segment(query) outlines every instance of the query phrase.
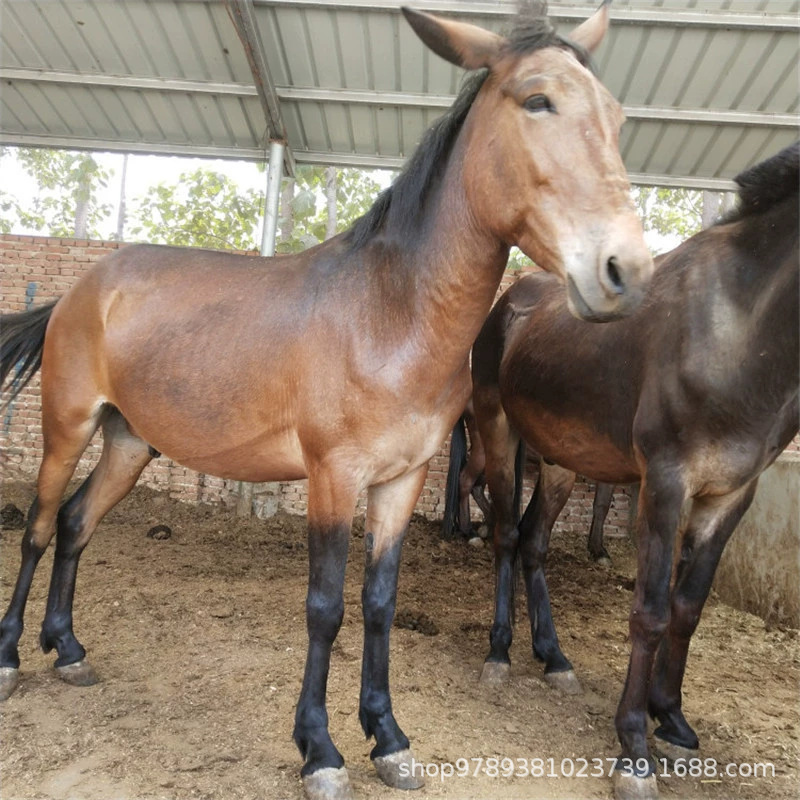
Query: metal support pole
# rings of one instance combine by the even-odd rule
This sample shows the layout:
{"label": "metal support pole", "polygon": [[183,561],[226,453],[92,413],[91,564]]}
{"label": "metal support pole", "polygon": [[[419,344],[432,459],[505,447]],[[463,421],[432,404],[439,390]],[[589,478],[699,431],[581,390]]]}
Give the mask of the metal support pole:
{"label": "metal support pole", "polygon": [[[271,141],[270,146],[267,179],[265,210],[260,251],[262,256],[273,256],[276,248],[276,237],[279,212],[281,182],[283,174],[284,143],[279,141]],[[243,517],[251,517],[253,502],[253,484],[240,481],[238,489],[237,515]]]}
{"label": "metal support pole", "polygon": [[702,228],[705,229],[714,224],[720,213],[720,201],[721,197],[720,193],[709,191],[703,191],[702,196],[702,205],[701,220]]}
{"label": "metal support pole", "polygon": [[265,211],[260,252],[262,256],[271,256],[275,254],[276,235],[278,222],[281,184],[283,175],[284,143],[279,141],[271,141],[270,146],[267,180]]}

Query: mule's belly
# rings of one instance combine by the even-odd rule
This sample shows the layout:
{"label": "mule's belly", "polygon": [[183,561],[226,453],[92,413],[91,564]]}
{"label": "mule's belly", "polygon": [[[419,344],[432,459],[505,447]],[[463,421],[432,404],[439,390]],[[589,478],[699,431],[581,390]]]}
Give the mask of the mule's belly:
{"label": "mule's belly", "polygon": [[160,453],[185,467],[221,478],[253,482],[298,480],[308,476],[302,450],[295,434],[289,431],[258,431],[252,428],[248,431],[241,425],[232,430],[222,427],[198,431],[192,421],[173,417],[168,428],[160,420],[151,418],[149,414],[141,415],[124,407],[120,409],[134,432]]}
{"label": "mule's belly", "polygon": [[604,483],[632,483],[640,480],[640,474],[632,451],[623,448],[585,422],[572,418],[561,417],[543,408],[531,408],[528,404],[522,409],[510,402],[506,408],[510,421],[526,442],[544,458],[579,474]]}

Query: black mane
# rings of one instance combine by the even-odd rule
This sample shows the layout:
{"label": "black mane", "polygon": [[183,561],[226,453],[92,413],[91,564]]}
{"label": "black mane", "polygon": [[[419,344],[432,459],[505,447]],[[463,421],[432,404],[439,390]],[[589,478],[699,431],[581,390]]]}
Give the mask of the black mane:
{"label": "black mane", "polygon": [[721,221],[726,223],[735,221],[749,215],[765,211],[792,195],[797,196],[800,186],[800,140],[784,149],[774,156],[740,173],[734,180],[739,186],[737,207]]}
{"label": "black mane", "polygon": [[389,187],[382,192],[367,213],[356,221],[345,235],[345,240],[352,249],[357,249],[364,245],[385,225],[397,230],[401,237],[413,233],[419,223],[425,198],[434,182],[443,172],[457,135],[477,94],[488,74],[487,70],[481,70],[469,76],[451,108],[426,131],[418,146],[400,174]]}
{"label": "black mane", "polygon": [[[451,108],[428,129],[400,174],[388,188],[382,192],[368,212],[356,221],[345,234],[345,241],[353,251],[367,244],[380,230],[392,230],[402,239],[418,236],[425,213],[425,201],[443,173],[458,134],[473,103],[488,74],[488,70],[480,70],[467,76],[460,92]],[[577,45],[556,34],[546,14],[547,9],[545,0],[528,0],[521,3],[505,45],[510,53],[521,54],[552,46],[571,49],[585,66],[590,64],[585,51]]]}

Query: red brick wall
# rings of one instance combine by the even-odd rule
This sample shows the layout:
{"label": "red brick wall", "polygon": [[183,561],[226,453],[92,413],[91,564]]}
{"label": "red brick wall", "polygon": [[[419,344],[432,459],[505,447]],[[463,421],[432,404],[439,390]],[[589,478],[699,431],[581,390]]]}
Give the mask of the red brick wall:
{"label": "red brick wall", "polygon": [[[4,313],[21,311],[59,297],[102,256],[124,244],[109,242],[8,235],[0,235],[0,310]],[[2,416],[0,431],[0,476],[7,478],[35,476],[41,454],[40,405],[38,376]],[[153,461],[145,470],[140,482],[182,500],[192,502],[235,502],[235,483],[193,472],[163,457]],[[443,492],[447,469],[447,445],[431,461],[429,475],[417,507],[417,512],[431,518],[441,518],[444,508]],[[590,523],[593,489],[584,482],[579,482],[556,527],[567,532],[586,534]],[[607,535],[620,535],[628,529],[629,496],[627,491],[617,489],[606,527]],[[281,485],[278,490],[280,505],[288,510],[303,513],[306,508],[306,484],[301,481]],[[99,433],[85,454],[77,473],[77,477],[86,477],[100,456]],[[518,279],[521,273],[506,273],[501,291]],[[796,439],[792,447],[800,451],[800,445]]]}

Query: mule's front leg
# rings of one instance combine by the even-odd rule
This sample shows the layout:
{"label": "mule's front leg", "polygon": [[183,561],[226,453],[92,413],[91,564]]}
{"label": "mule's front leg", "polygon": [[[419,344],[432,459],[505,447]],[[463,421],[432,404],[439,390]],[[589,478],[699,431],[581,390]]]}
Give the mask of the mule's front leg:
{"label": "mule's front leg", "polygon": [[344,609],[343,590],[352,516],[357,492],[340,490],[332,480],[312,477],[309,481],[308,539],[309,555],[309,581],[306,605],[307,629],[309,642],[302,688],[296,711],[293,737],[305,761],[301,772],[308,800],[350,800],[352,794],[343,758],[333,743],[328,730],[328,717],[326,707],[326,692],[332,646],[341,625]]}
{"label": "mule's front leg", "polygon": [[366,736],[375,737],[376,743],[370,754],[380,778],[389,786],[404,789],[420,788],[424,783],[420,765],[415,772],[409,741],[399,726],[393,714],[389,686],[389,638],[396,605],[397,583],[402,545],[410,516],[427,474],[426,466],[387,484],[371,488],[369,493],[365,548],[365,573],[362,597],[364,620],[364,644],[359,717]]}
{"label": "mule's front leg", "polygon": [[667,466],[658,469],[650,463],[641,491],[638,525],[638,561],[636,585],[629,626],[631,649],[627,678],[615,719],[616,730],[622,747],[621,760],[614,774],[616,798],[620,800],[658,797],[655,774],[647,743],[647,705],[651,675],[655,654],[669,623],[669,591],[674,537],[678,526],[684,494],[682,485],[669,477],[675,472]]}
{"label": "mule's front leg", "polygon": [[681,707],[681,691],[690,641],[699,621],[720,557],[731,534],[752,501],[757,482],[753,481],[742,489],[721,497],[695,497],[687,529],[682,542],[681,556],[672,593],[670,622],[668,630],[657,653],[651,681],[649,700],[649,713],[661,723],[654,733],[660,753],[669,758],[688,758],[696,755],[699,742],[696,735],[686,720]]}

